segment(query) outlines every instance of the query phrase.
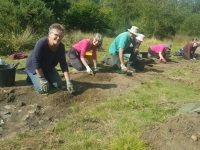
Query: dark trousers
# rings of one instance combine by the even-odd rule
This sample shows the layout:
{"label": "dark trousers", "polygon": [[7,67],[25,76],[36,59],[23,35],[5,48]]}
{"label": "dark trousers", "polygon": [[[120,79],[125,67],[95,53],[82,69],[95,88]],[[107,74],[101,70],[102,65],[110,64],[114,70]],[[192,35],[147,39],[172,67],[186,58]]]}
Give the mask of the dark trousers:
{"label": "dark trousers", "polygon": [[[118,54],[114,54],[110,56],[112,57],[111,58],[106,56],[103,58],[103,62],[107,64],[107,65],[111,65],[112,67],[116,69],[116,68],[119,69],[121,68],[120,65],[119,55]],[[131,65],[133,65],[134,61],[135,63],[137,59],[137,53],[134,52],[136,51],[132,50],[134,49],[130,47],[126,49],[125,49],[123,53],[124,54],[131,54],[129,58],[128,64],[129,63]]]}
{"label": "dark trousers", "polygon": [[195,50],[191,50],[188,52],[184,52],[183,58],[184,57],[186,59],[193,59],[195,54]]}
{"label": "dark trousers", "polygon": [[133,48],[131,47],[129,47],[125,49],[123,54],[130,54],[129,61],[129,63],[131,63],[135,62],[137,58],[137,54]]}
{"label": "dark trousers", "polygon": [[80,54],[73,48],[72,47],[69,51],[69,56],[68,54],[69,58],[69,62],[72,66],[73,67],[77,70],[80,71],[85,69],[85,67],[81,61],[80,58]]}

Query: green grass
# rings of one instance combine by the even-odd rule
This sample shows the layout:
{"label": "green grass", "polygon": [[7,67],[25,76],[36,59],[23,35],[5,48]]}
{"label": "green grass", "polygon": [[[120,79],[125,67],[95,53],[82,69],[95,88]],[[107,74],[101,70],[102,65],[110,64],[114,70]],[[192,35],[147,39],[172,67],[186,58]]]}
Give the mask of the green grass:
{"label": "green grass", "polygon": [[157,79],[143,85],[135,91],[136,90],[131,91],[127,94],[117,97],[112,98],[107,101],[103,102],[97,106],[89,106],[90,109],[85,108],[85,109],[73,113],[63,121],[59,122],[55,128],[54,132],[60,136],[66,142],[61,147],[57,147],[57,149],[79,149],[83,150],[92,149],[134,149],[138,150],[147,149],[147,145],[139,138],[142,133],[143,127],[151,123],[158,122],[164,122],[168,118],[173,115],[174,115],[177,109],[177,105],[187,102],[197,102],[200,95],[194,88],[190,86],[186,87],[181,83],[170,80],[161,81],[161,79]]}

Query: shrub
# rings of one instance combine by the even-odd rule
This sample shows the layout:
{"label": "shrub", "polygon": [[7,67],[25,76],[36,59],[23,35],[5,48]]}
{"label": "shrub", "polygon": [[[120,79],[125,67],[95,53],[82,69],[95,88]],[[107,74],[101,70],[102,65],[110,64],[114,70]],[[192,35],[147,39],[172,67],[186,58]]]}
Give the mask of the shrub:
{"label": "shrub", "polygon": [[102,9],[101,10],[100,6],[91,1],[83,0],[85,1],[81,1],[72,4],[69,10],[65,11],[65,16],[64,14],[65,20],[65,24],[68,25],[69,28],[76,29],[80,29],[83,31],[91,31],[98,32],[102,31],[107,28],[109,28],[109,19],[110,21],[109,15],[108,15],[110,11],[107,11],[106,8]]}
{"label": "shrub", "polygon": [[5,35],[1,34],[0,37],[0,46],[1,44],[0,50],[0,54],[2,55],[11,54],[13,52],[22,51],[26,49],[31,47],[34,43],[34,37],[35,37],[33,33],[32,32],[31,28],[28,27],[27,29],[20,33],[16,33],[12,32],[9,34]]}
{"label": "shrub", "polygon": [[48,28],[51,23],[52,19],[52,12],[49,8],[48,10],[45,6],[45,3],[40,0],[4,0],[5,1],[0,1],[0,34],[1,32],[0,39],[0,54],[8,54],[12,52],[22,50],[28,47],[32,46],[34,39],[35,34],[32,33],[33,30],[37,35],[38,33],[41,35],[47,32]]}
{"label": "shrub", "polygon": [[198,14],[192,14],[188,16],[185,20],[181,26],[181,33],[191,36],[200,36],[200,29],[199,31],[200,23],[200,15]]}

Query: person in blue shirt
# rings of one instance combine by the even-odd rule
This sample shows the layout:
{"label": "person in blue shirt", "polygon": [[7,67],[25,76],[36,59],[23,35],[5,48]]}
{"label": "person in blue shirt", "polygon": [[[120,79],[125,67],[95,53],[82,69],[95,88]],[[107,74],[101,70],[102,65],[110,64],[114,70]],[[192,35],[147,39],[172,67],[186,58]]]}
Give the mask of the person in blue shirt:
{"label": "person in blue shirt", "polygon": [[[128,48],[132,42],[133,47],[135,47],[136,49],[137,44],[136,37],[138,34],[138,27],[134,26],[132,26],[130,30],[129,28],[128,31],[120,34],[114,39],[109,48],[109,52],[111,56],[111,59],[105,58],[104,57],[103,63],[109,64],[110,65],[115,69],[122,69],[120,70],[125,71],[133,69],[136,70],[130,65],[128,65],[128,69],[126,65],[125,67],[124,61],[124,57],[123,54],[130,53],[132,55],[133,53],[133,51],[129,51]],[[132,56],[131,56],[129,60],[129,63],[132,63]]]}
{"label": "person in blue shirt", "polygon": [[33,84],[36,91],[41,94],[43,93],[47,93],[48,92],[50,87],[59,88],[63,87],[62,86],[62,80],[55,68],[59,62],[62,72],[64,73],[65,81],[66,79],[67,90],[72,93],[74,91],[72,82],[70,80],[70,76],[68,70],[68,66],[66,60],[65,52],[65,48],[62,42],[61,42],[63,38],[65,33],[65,29],[63,25],[57,23],[53,23],[49,28],[49,32],[47,37],[43,37],[42,39],[38,40],[34,47],[34,48],[30,56],[28,57],[26,65],[26,71]]}

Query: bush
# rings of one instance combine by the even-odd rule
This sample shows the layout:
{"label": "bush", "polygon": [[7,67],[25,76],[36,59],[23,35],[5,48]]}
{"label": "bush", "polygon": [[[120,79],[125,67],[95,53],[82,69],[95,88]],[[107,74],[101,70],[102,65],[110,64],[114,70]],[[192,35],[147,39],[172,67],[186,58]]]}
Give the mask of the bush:
{"label": "bush", "polygon": [[31,34],[33,30],[37,35],[38,33],[41,35],[47,32],[48,28],[51,23],[52,15],[53,17],[51,10],[45,7],[45,3],[40,0],[4,0],[5,1],[0,1],[0,34],[1,32],[0,39],[0,54],[8,54],[12,52],[22,50],[28,47],[29,48],[32,46],[34,39],[35,34]]}
{"label": "bush", "polygon": [[187,35],[192,36],[200,36],[200,29],[199,31],[200,23],[200,14],[192,14],[188,16],[185,20],[181,26],[180,32]]}
{"label": "bush", "polygon": [[27,29],[20,33],[16,33],[12,32],[10,34],[6,35],[1,34],[0,37],[0,46],[1,44],[0,50],[0,54],[2,55],[11,54],[13,52],[22,51],[28,48],[31,48],[34,43],[35,40],[34,39],[35,35],[32,33],[31,28],[27,28]]}
{"label": "bush", "polygon": [[46,8],[45,3],[40,0],[31,0],[33,1],[27,0],[13,0],[13,4],[14,2],[15,4],[16,20],[13,21],[18,21],[21,28],[24,29],[28,26],[32,28],[33,31],[38,33],[45,32],[46,32],[46,30],[52,22],[53,16],[52,12],[50,9]]}
{"label": "bush", "polygon": [[5,33],[9,34],[9,32],[15,30],[13,29],[18,29],[20,27],[19,22],[16,18],[16,12],[14,11],[17,11],[14,5],[14,4],[7,0],[3,0],[5,1],[0,1],[0,32],[1,34]]}
{"label": "bush", "polygon": [[110,11],[107,8],[101,9],[101,7],[96,4],[95,3],[90,1],[84,0],[85,1],[80,1],[77,3],[73,3],[70,8],[70,9],[65,12],[65,24],[68,25],[68,28],[75,29],[79,29],[83,31],[88,31],[101,32],[105,30],[107,28],[109,28],[110,20],[109,15],[108,15]]}

